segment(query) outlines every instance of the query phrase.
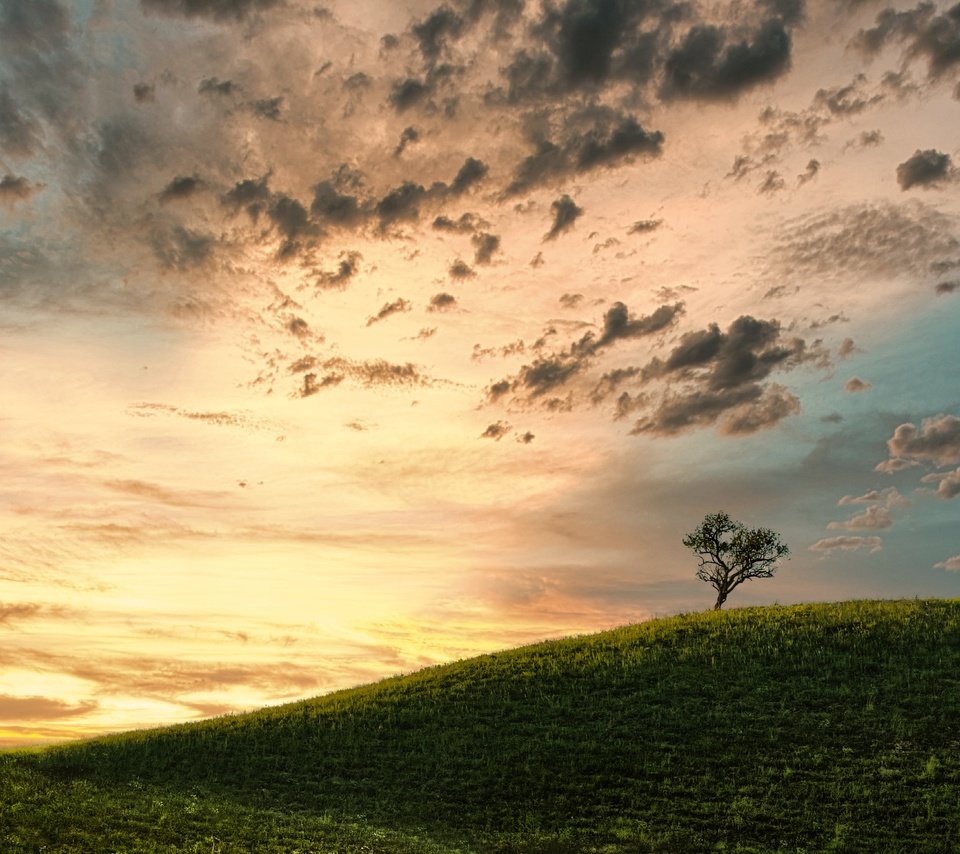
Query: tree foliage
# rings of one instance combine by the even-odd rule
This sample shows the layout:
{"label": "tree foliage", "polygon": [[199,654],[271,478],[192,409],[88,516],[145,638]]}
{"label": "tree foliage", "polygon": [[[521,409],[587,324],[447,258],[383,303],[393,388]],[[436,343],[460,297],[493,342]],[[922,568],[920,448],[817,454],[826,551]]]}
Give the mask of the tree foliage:
{"label": "tree foliage", "polygon": [[698,578],[711,584],[718,593],[714,609],[720,609],[730,593],[744,581],[754,578],[766,578],[774,576],[777,560],[789,556],[789,547],[781,542],[779,533],[764,528],[748,529],[742,523],[732,520],[728,514],[722,512],[707,515],[698,527],[683,539],[683,544],[692,550],[699,558]]}

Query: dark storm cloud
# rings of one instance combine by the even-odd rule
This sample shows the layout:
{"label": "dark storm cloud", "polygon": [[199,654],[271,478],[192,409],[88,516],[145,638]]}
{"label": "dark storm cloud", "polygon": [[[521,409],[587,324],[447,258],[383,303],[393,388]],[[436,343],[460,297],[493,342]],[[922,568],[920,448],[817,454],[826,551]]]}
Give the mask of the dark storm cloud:
{"label": "dark storm cloud", "polygon": [[444,49],[447,38],[455,40],[460,36],[464,28],[464,20],[450,6],[444,5],[436,9],[423,20],[412,25],[411,31],[418,44],[421,53],[427,65],[432,65],[437,61]]}
{"label": "dark storm cloud", "polygon": [[943,275],[956,269],[960,268],[960,258],[950,258],[931,261],[929,265],[930,270],[937,275]]}
{"label": "dark storm cloud", "polygon": [[432,380],[422,374],[413,363],[397,364],[378,359],[361,362],[352,362],[345,364],[345,369],[353,376],[368,386],[397,386],[428,385],[432,384]]}
{"label": "dark storm cloud", "polygon": [[631,77],[640,84],[649,79],[657,61],[661,38],[656,29],[644,32],[639,25],[647,10],[637,3],[621,3],[616,0],[568,0],[561,9],[546,4],[539,20],[534,22],[532,29],[539,37],[540,49],[520,50],[504,72],[508,88],[506,97],[515,102],[581,90],[596,90],[612,79]]}
{"label": "dark storm cloud", "polygon": [[684,311],[683,302],[672,305],[662,305],[649,316],[632,317],[626,305],[621,302],[615,302],[605,314],[602,332],[598,339],[593,338],[592,333],[588,333],[577,344],[578,351],[594,353],[618,340],[647,336],[663,330],[671,326]]}
{"label": "dark storm cloud", "polygon": [[343,186],[343,182],[336,179],[323,181],[314,186],[314,197],[311,204],[311,213],[324,225],[328,224],[341,227],[350,227],[363,221],[368,216],[368,206],[359,196],[347,191],[348,187]]}
{"label": "dark storm cloud", "polygon": [[412,310],[412,304],[408,301],[402,298],[398,298],[397,300],[384,304],[377,314],[369,317],[366,323],[368,327],[389,317],[395,314],[408,312]]}
{"label": "dark storm cloud", "polygon": [[813,102],[814,107],[824,107],[831,114],[836,117],[848,117],[857,115],[883,100],[883,96],[879,94],[868,95],[863,92],[862,85],[866,79],[864,75],[857,75],[850,84],[829,88],[821,88],[816,92]]}
{"label": "dark storm cloud", "polygon": [[698,381],[712,391],[722,391],[765,379],[774,369],[785,363],[795,363],[804,357],[805,347],[803,340],[793,339],[785,343],[780,342],[780,324],[776,321],[758,320],[746,314],[732,322],[724,334],[715,323],[704,330],[685,334],[664,363],[657,358],[646,368],[651,375],[691,377],[691,372],[696,370]]}
{"label": "dark storm cloud", "polygon": [[402,113],[425,99],[431,93],[431,86],[422,80],[410,77],[395,81],[392,87],[388,100],[398,113]]}
{"label": "dark storm cloud", "polygon": [[766,173],[765,178],[758,187],[757,192],[762,195],[771,194],[775,193],[781,190],[785,187],[785,181],[778,171],[771,170]]}
{"label": "dark storm cloud", "polygon": [[718,391],[698,390],[665,398],[651,415],[638,421],[631,432],[636,435],[647,434],[667,436],[676,434],[692,428],[717,424],[719,431],[726,435],[746,435],[775,425],[784,418],[800,411],[799,400],[784,388],[774,385],[765,389],[756,383]]}
{"label": "dark storm cloud", "polygon": [[487,390],[487,395],[490,401],[495,402],[511,391],[513,384],[508,380],[503,380],[492,383]]}
{"label": "dark storm cloud", "polygon": [[910,10],[898,11],[891,8],[885,9],[877,15],[875,27],[859,31],[851,44],[869,56],[873,56],[890,43],[903,44],[906,59],[924,58],[927,62],[928,76],[932,79],[938,78],[960,63],[960,12],[956,5],[939,14],[935,5],[925,0]]}
{"label": "dark storm cloud", "polygon": [[96,141],[97,148],[95,161],[102,177],[107,180],[122,179],[130,175],[146,156],[152,154],[150,136],[139,119],[129,113],[106,120],[97,128]]}
{"label": "dark storm cloud", "polygon": [[662,152],[664,137],[660,131],[646,131],[635,117],[606,107],[590,106],[563,115],[561,125],[556,131],[557,142],[552,141],[547,133],[539,132],[533,135],[534,151],[519,163],[505,192],[507,196],[519,195],[541,185],[555,183],[595,169],[630,162],[637,156],[658,157]]}
{"label": "dark storm cloud", "polygon": [[642,375],[642,369],[634,366],[623,368],[618,368],[603,374],[597,384],[592,394],[592,400],[595,404],[601,402],[608,396],[619,388],[626,381]]}
{"label": "dark storm cloud", "polygon": [[578,218],[582,215],[583,209],[578,206],[569,195],[564,194],[550,205],[553,213],[553,222],[543,240],[554,240],[561,234],[570,229]]}
{"label": "dark storm cloud", "polygon": [[35,153],[41,145],[42,133],[39,123],[28,113],[20,108],[6,86],[1,86],[0,91],[0,150],[12,157],[28,157]]}
{"label": "dark storm cloud", "polygon": [[917,34],[920,25],[930,18],[935,10],[933,3],[924,2],[917,5],[915,9],[903,11],[887,8],[878,13],[874,27],[860,30],[850,44],[867,54],[877,54],[889,40]]}
{"label": "dark storm cloud", "polygon": [[211,257],[215,244],[215,238],[211,235],[187,228],[179,224],[158,227],[152,235],[151,243],[155,256],[164,268],[170,270],[184,271],[200,266]]}
{"label": "dark storm cloud", "polygon": [[234,20],[239,21],[256,12],[279,6],[282,0],[141,0],[141,6],[146,12],[191,18],[206,18],[218,21]]}
{"label": "dark storm cloud", "polygon": [[18,202],[27,200],[38,190],[38,186],[32,185],[25,177],[6,174],[0,180],[0,205],[12,206]]}
{"label": "dark storm cloud", "polygon": [[[526,345],[522,339],[518,339],[510,343],[497,347],[483,347],[478,344],[474,345],[471,359],[475,361],[481,361],[487,358],[499,356],[501,358],[524,353],[526,352]],[[545,343],[545,335],[535,343],[531,349],[537,350],[543,347]],[[549,331],[553,333],[554,329]]]}
{"label": "dark storm cloud", "polygon": [[198,87],[198,93],[203,94],[209,94],[223,96],[227,96],[238,92],[240,87],[236,83],[231,80],[220,80],[216,77],[202,79]]}
{"label": "dark storm cloud", "polygon": [[938,295],[944,295],[952,293],[960,289],[960,282],[956,281],[947,281],[936,284],[935,291]]}
{"label": "dark storm cloud", "polygon": [[305,340],[311,337],[311,332],[309,324],[300,317],[291,317],[285,325],[285,328],[295,337],[301,340]]}
{"label": "dark storm cloud", "polygon": [[23,157],[37,153],[44,144],[57,139],[75,152],[81,139],[88,151],[95,144],[86,107],[90,72],[83,57],[74,50],[74,36],[78,33],[70,18],[70,5],[52,0],[4,0],[0,5],[0,60],[4,66],[0,81],[0,92],[9,92],[10,100],[0,95],[0,147],[10,157]]}
{"label": "dark storm cloud", "polygon": [[360,71],[353,74],[346,78],[343,82],[343,87],[348,90],[353,91],[357,91],[367,89],[372,85],[372,79],[364,72]]}
{"label": "dark storm cloud", "polygon": [[867,131],[862,131],[855,139],[848,142],[845,148],[856,148],[861,149],[879,146],[883,143],[884,138],[882,132],[878,129]]}
{"label": "dark storm cloud", "polygon": [[[536,359],[534,363],[521,367],[518,376],[509,386],[529,399],[538,398],[563,386],[573,377],[584,369],[586,365],[585,359],[564,355]],[[491,397],[497,396],[500,386],[494,383],[490,391]]]}
{"label": "dark storm cloud", "polygon": [[450,310],[456,306],[457,301],[455,297],[448,293],[442,292],[432,296],[427,310],[433,312]]}
{"label": "dark storm cloud", "polygon": [[790,67],[791,45],[790,36],[781,20],[773,19],[763,24],[747,38],[731,43],[725,29],[709,25],[699,25],[692,27],[678,47],[667,56],[664,65],[664,78],[660,87],[660,96],[665,100],[684,98],[703,100],[729,100],[758,84],[774,81]]}
{"label": "dark storm cloud", "polygon": [[511,425],[502,421],[498,421],[489,425],[480,436],[480,438],[489,438],[498,441],[510,432],[512,429]]}
{"label": "dark storm cloud", "polygon": [[513,104],[583,93],[594,93],[619,82],[643,90],[659,80],[661,98],[731,99],[756,85],[774,80],[789,67],[791,44],[787,28],[801,19],[804,3],[787,1],[733,9],[724,23],[715,25],[689,24],[694,12],[692,5],[669,2],[620,2],[616,0],[569,0],[560,7],[547,3],[529,27],[537,43],[518,50],[503,71],[505,89],[495,90],[495,96]]}
{"label": "dark storm cloud", "polygon": [[[421,204],[430,201],[441,201],[461,195],[483,178],[487,171],[487,166],[476,158],[468,157],[460,168],[449,185],[441,181],[436,181],[428,188],[421,184],[407,180],[388,192],[372,207],[379,222],[380,231],[384,231],[393,223],[419,220],[421,215]],[[439,217],[433,222],[436,228],[438,222],[442,222],[441,227],[452,223],[448,219]]]}
{"label": "dark storm cloud", "polygon": [[141,82],[134,85],[132,90],[135,101],[139,104],[152,103],[156,100],[156,88],[154,85]]}
{"label": "dark storm cloud", "polygon": [[188,198],[201,188],[203,183],[196,174],[191,176],[178,176],[172,179],[166,186],[160,195],[160,202],[166,202]]}
{"label": "dark storm cloud", "polygon": [[724,177],[739,181],[751,172],[763,165],[763,162],[767,162],[772,158],[766,157],[759,162],[752,157],[745,155],[737,155],[735,158],[730,170]]}
{"label": "dark storm cloud", "polygon": [[[799,399],[780,385],[765,386],[764,382],[774,370],[786,370],[808,361],[822,359],[818,347],[809,348],[802,339],[781,340],[781,328],[777,321],[758,320],[750,316],[741,316],[723,333],[715,323],[704,330],[685,333],[666,359],[655,358],[639,372],[641,384],[663,379],[667,387],[654,411],[637,421],[632,432],[639,434],[672,435],[691,428],[715,424],[723,435],[743,435],[775,425],[784,418],[800,411]],[[611,391],[598,386],[598,393]]]}
{"label": "dark storm cloud", "polygon": [[319,227],[310,220],[307,210],[299,201],[285,194],[277,193],[265,213],[283,239],[277,255],[282,258],[292,256],[300,247],[300,238],[319,235]]}
{"label": "dark storm cloud", "polygon": [[446,215],[440,215],[435,218],[432,224],[433,228],[439,231],[443,231],[459,233],[472,233],[477,231],[487,225],[486,221],[472,213],[468,212],[463,214],[455,220]]}
{"label": "dark storm cloud", "polygon": [[313,356],[304,356],[289,364],[287,368],[287,372],[294,374],[301,374],[311,370],[317,366],[318,362],[317,358]]}
{"label": "dark storm cloud", "polygon": [[410,181],[404,181],[401,185],[391,190],[378,201],[375,208],[376,213],[379,219],[381,231],[394,222],[419,220],[420,215],[420,203],[428,196],[429,192],[423,185]]}
{"label": "dark storm cloud", "polygon": [[304,374],[301,384],[297,390],[295,396],[301,398],[306,398],[314,395],[323,389],[334,387],[343,382],[344,378],[342,374],[333,373],[327,374],[318,380],[317,374],[312,372]]}
{"label": "dark storm cloud", "polygon": [[565,76],[574,85],[589,81],[595,82],[605,79],[609,75],[613,51],[620,41],[627,21],[621,4],[612,0],[597,0],[597,2],[568,2],[563,8],[559,25],[560,55],[563,61]]}
{"label": "dark storm cloud", "polygon": [[254,221],[265,209],[273,196],[268,186],[270,174],[268,174],[259,179],[245,179],[236,183],[234,187],[220,198],[223,205],[235,211],[243,208]]}
{"label": "dark storm cloud", "polygon": [[660,131],[647,132],[633,116],[624,116],[608,124],[600,122],[578,139],[571,148],[574,153],[573,162],[576,172],[585,172],[600,166],[610,165],[627,159],[636,154],[659,155],[661,151],[664,137]]}
{"label": "dark storm cloud", "polygon": [[[533,363],[524,365],[516,375],[492,384],[487,390],[488,398],[493,401],[512,391],[519,398],[531,402],[565,386],[575,377],[586,371],[595,356],[618,341],[649,336],[668,328],[682,315],[684,308],[682,303],[661,306],[650,315],[637,317],[632,315],[623,303],[617,301],[605,313],[601,333],[588,332],[560,352],[538,357]],[[533,347],[539,349],[540,343]]]}
{"label": "dark storm cloud", "polygon": [[[343,165],[334,171],[331,177],[314,185],[309,209],[294,196],[270,189],[271,172],[259,178],[239,181],[221,197],[222,205],[233,212],[244,210],[255,223],[264,214],[283,241],[278,254],[281,259],[291,256],[306,246],[311,246],[329,234],[330,228],[350,230],[376,225],[380,236],[390,236],[391,225],[420,222],[424,206],[436,206],[464,194],[486,174],[487,166],[475,158],[467,158],[450,183],[435,181],[428,186],[407,179],[378,198],[365,191],[362,173]],[[442,214],[434,220],[434,227],[443,230],[471,232],[485,223],[473,214],[464,214],[457,222]],[[342,278],[334,280],[327,274],[320,274],[320,284],[340,284],[352,275],[350,258],[339,267]]]}
{"label": "dark storm cloud", "polygon": [[407,126],[402,132],[399,140],[394,152],[394,156],[399,157],[405,150],[409,144],[419,141],[420,137],[419,131],[414,126]]}
{"label": "dark storm cloud", "polygon": [[277,96],[272,98],[266,98],[257,100],[251,103],[251,109],[255,115],[261,118],[273,121],[281,121],[281,110],[284,100],[284,96]]}
{"label": "dark storm cloud", "polygon": [[896,171],[897,181],[902,191],[918,186],[922,188],[937,187],[956,180],[956,174],[949,155],[932,149],[924,150],[918,149],[910,158],[898,165]]}
{"label": "dark storm cloud", "polygon": [[450,191],[454,196],[459,195],[465,192],[472,186],[482,180],[487,174],[489,170],[487,165],[481,161],[472,157],[468,157],[454,178],[450,186]]}
{"label": "dark storm cloud", "polygon": [[474,262],[481,265],[491,264],[493,255],[500,249],[500,236],[484,232],[472,235],[471,240],[475,250]]}
{"label": "dark storm cloud", "polygon": [[818,174],[820,170],[820,162],[815,159],[811,159],[807,164],[805,171],[797,176],[798,186],[802,186],[815,178]]}
{"label": "dark storm cloud", "polygon": [[448,273],[452,279],[460,281],[477,276],[475,271],[461,259],[457,259],[449,268]]}
{"label": "dark storm cloud", "polygon": [[910,96],[917,95],[921,90],[921,86],[913,81],[908,70],[904,70],[899,72],[889,71],[885,72],[881,78],[881,86],[885,93],[893,96],[898,100],[902,100]]}
{"label": "dark storm cloud", "polygon": [[359,252],[353,251],[342,253],[335,271],[319,271],[316,284],[321,287],[336,288],[344,288],[350,280],[357,274],[362,256]]}
{"label": "dark storm cloud", "polygon": [[648,219],[634,222],[627,231],[628,235],[637,234],[645,234],[650,233],[656,230],[662,225],[663,221],[656,219]]}
{"label": "dark storm cloud", "polygon": [[293,256],[302,247],[302,238],[318,238],[322,233],[319,223],[312,219],[310,213],[300,201],[285,193],[272,191],[269,187],[270,172],[259,179],[246,179],[239,182],[221,197],[221,204],[235,213],[243,209],[255,223],[264,214],[282,240],[278,250],[278,258],[283,259]]}

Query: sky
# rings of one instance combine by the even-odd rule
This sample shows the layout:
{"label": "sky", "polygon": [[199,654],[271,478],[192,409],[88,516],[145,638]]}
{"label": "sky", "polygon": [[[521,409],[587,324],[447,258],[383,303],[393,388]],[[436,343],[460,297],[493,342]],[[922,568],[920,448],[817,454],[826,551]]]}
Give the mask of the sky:
{"label": "sky", "polygon": [[310,696],[478,653],[712,606],[715,592],[696,578],[697,559],[680,542],[710,512],[777,531],[792,551],[774,576],[738,587],[729,606],[866,598],[960,596],[960,6],[844,0],[701,2],[694,0],[354,0],[0,0],[0,747],[204,718]]}

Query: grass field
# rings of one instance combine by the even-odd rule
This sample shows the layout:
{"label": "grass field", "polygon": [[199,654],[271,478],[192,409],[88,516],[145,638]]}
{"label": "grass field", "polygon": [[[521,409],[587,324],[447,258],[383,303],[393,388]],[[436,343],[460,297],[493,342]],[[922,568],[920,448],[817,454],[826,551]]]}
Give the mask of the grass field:
{"label": "grass field", "polygon": [[545,852],[947,852],[960,851],[960,600],[913,600],[756,608],[686,615],[467,660],[304,702],[162,730],[131,733],[38,751],[0,754],[0,852]]}

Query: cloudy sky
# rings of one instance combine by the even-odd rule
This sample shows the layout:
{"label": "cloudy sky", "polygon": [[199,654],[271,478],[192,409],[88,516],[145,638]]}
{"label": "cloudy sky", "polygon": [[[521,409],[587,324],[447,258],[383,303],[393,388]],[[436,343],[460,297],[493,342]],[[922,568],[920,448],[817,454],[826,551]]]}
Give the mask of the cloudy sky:
{"label": "cloudy sky", "polygon": [[960,148],[960,6],[842,0],[699,1],[695,0],[332,0],[0,0],[0,465],[0,744],[26,743],[207,716],[307,696],[475,653],[713,605],[681,538],[711,511],[780,531],[793,552],[775,577],[738,588],[729,605],[873,597],[960,596]]}

